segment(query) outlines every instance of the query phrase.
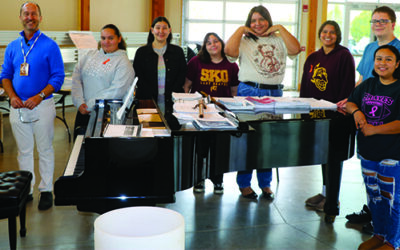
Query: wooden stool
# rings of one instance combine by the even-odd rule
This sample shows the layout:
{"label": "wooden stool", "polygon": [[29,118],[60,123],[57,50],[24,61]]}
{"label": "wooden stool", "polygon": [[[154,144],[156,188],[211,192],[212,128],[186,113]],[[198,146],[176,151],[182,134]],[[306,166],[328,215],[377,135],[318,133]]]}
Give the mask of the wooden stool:
{"label": "wooden stool", "polygon": [[25,238],[26,232],[25,222],[26,216],[26,204],[28,195],[29,195],[32,177],[32,173],[28,171],[12,171],[0,173],[0,219],[8,218],[9,238],[10,245],[10,249],[16,249],[17,243],[17,238],[16,234],[17,230],[16,223],[16,218],[19,214],[20,218],[20,236]]}

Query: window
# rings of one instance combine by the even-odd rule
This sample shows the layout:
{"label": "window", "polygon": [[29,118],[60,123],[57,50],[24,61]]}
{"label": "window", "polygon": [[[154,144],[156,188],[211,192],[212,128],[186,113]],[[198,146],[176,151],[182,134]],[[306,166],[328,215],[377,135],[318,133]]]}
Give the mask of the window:
{"label": "window", "polygon": [[372,11],[377,7],[385,5],[391,8],[396,12],[397,22],[394,33],[396,37],[400,37],[400,28],[398,24],[400,17],[400,5],[398,4],[398,0],[335,0],[329,0],[328,5],[327,18],[333,20],[337,21],[342,30],[342,44],[350,50],[355,60],[356,66],[357,67],[360,61],[366,45],[375,40],[375,38],[371,32],[371,27],[370,23]]}
{"label": "window", "polygon": [[[270,12],[273,22],[284,25],[296,38],[299,32],[299,5],[300,0],[274,0],[276,1],[249,0],[183,0],[183,45],[201,44],[206,33],[210,32],[214,32],[221,36],[226,42],[238,27],[244,25],[248,14],[251,8],[258,5],[264,5]],[[288,58],[284,82],[285,89],[296,89],[297,85],[296,73],[297,65],[297,57],[293,60]],[[286,15],[281,15],[284,9]]]}

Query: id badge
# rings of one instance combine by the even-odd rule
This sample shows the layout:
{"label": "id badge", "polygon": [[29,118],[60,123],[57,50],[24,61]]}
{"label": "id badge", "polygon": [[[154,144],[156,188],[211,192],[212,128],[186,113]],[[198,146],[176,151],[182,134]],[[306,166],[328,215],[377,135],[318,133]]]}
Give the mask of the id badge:
{"label": "id badge", "polygon": [[28,76],[29,74],[29,64],[27,63],[22,63],[20,66],[20,76]]}

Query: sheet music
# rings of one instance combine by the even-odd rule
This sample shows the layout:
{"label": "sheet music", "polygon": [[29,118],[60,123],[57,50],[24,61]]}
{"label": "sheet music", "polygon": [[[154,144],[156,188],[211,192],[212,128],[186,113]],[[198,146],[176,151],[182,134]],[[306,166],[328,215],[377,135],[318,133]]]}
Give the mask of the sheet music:
{"label": "sheet music", "polygon": [[139,126],[137,125],[122,125],[112,124],[108,124],[104,132],[103,136],[106,137],[136,137],[138,134]]}
{"label": "sheet music", "polygon": [[[174,111],[174,112],[183,113],[197,113],[198,115],[198,107],[195,106],[198,104],[198,101],[190,101],[192,102],[178,103],[174,103],[173,107]],[[209,103],[207,104],[206,105],[207,109],[204,109],[204,114],[209,113],[217,113],[221,111],[222,110],[218,110],[214,104]]]}
{"label": "sheet music", "polygon": [[193,93],[179,93],[173,92],[172,94],[172,98],[174,102],[187,101],[189,101],[198,100],[202,98],[202,96],[201,94],[197,92]]}

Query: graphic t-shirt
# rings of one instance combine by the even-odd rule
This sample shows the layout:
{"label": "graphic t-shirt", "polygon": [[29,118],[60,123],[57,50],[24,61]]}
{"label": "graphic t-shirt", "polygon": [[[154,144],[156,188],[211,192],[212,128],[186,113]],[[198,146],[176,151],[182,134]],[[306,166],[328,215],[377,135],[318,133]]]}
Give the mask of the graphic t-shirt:
{"label": "graphic t-shirt", "polygon": [[239,69],[236,63],[231,63],[225,57],[221,62],[216,64],[212,62],[206,63],[201,62],[197,56],[195,56],[189,61],[188,65],[187,78],[192,81],[191,93],[203,91],[208,94],[215,97],[228,97],[232,96],[231,91],[231,87],[237,86],[239,84],[238,77],[238,73]]}
{"label": "graphic t-shirt", "polygon": [[308,56],[304,66],[300,92],[300,97],[312,97],[317,99],[321,99],[336,103],[348,97],[352,91],[355,85],[355,69],[354,60],[348,49],[338,44],[330,53],[326,54],[322,48]]}
{"label": "graphic t-shirt", "polygon": [[[400,120],[400,82],[399,80],[389,85],[383,85],[377,76],[366,80],[356,87],[348,99],[348,102],[352,102],[356,104],[364,114],[369,125],[370,124],[376,126],[389,123],[396,120]],[[358,147],[358,153],[367,160],[380,161],[384,159],[391,159],[400,160],[400,134],[386,135],[381,135],[364,136],[362,132],[357,133]]]}
{"label": "graphic t-shirt", "polygon": [[245,82],[249,81],[264,84],[276,85],[282,83],[284,77],[286,65],[287,49],[284,42],[281,38],[274,35],[271,35],[267,37],[259,37],[257,41],[249,38],[243,37],[240,44],[239,51],[239,66],[240,64],[239,79],[241,82]]}

